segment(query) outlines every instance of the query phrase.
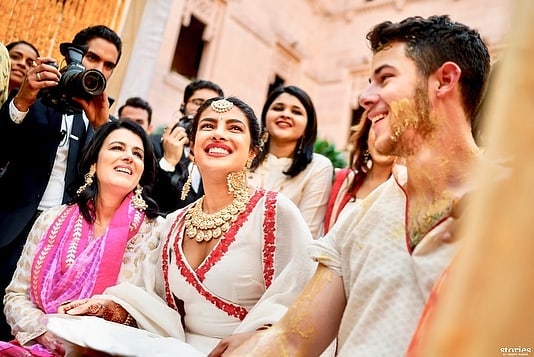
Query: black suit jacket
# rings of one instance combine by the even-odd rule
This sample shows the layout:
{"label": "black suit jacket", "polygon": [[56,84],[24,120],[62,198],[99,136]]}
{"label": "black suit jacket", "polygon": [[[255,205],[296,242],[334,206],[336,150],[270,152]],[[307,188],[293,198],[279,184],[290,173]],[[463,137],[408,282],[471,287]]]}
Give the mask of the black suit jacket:
{"label": "black suit jacket", "polygon": [[172,173],[164,170],[159,166],[159,162],[163,155],[163,150],[161,142],[161,135],[153,135],[151,137],[157,162],[156,182],[153,191],[153,196],[158,204],[161,214],[164,216],[195,201],[204,194],[202,182],[197,193],[191,188],[185,200],[181,200],[181,194],[182,188],[186,181],[189,175],[188,167],[190,163],[189,158],[184,154]]}
{"label": "black suit jacket", "polygon": [[[11,119],[9,113],[9,105],[12,97],[0,108],[0,162],[7,163],[7,167],[0,179],[0,240],[0,248],[12,242],[32,220],[48,183],[58,147],[63,136],[61,132],[62,114],[43,104],[38,100],[31,106],[22,124],[15,124]],[[77,165],[88,134],[84,127],[82,134],[77,136],[79,141],[75,144],[70,138],[66,178],[66,189],[77,176]],[[93,132],[90,125],[88,131]],[[64,202],[69,198],[65,195]]]}

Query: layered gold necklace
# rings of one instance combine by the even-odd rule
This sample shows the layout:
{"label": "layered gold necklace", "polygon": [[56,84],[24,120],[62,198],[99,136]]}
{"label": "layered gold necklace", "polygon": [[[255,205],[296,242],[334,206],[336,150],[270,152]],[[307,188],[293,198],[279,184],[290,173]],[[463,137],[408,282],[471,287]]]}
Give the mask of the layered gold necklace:
{"label": "layered gold necklace", "polygon": [[208,242],[213,238],[218,239],[230,229],[232,223],[236,221],[239,214],[244,210],[248,200],[248,189],[234,191],[234,198],[230,204],[217,212],[209,214],[202,211],[204,196],[199,199],[187,213],[185,216],[185,233],[188,238],[193,239],[200,243],[203,242]]}

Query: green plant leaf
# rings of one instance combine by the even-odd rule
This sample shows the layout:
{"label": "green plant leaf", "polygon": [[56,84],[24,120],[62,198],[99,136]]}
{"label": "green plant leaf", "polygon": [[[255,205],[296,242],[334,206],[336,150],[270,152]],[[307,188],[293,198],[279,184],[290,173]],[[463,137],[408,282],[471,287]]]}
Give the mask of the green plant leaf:
{"label": "green plant leaf", "polygon": [[346,167],[347,163],[343,156],[342,152],[337,150],[334,144],[329,142],[324,139],[318,139],[314,144],[314,152],[318,153],[328,158],[332,163],[335,168],[342,168]]}

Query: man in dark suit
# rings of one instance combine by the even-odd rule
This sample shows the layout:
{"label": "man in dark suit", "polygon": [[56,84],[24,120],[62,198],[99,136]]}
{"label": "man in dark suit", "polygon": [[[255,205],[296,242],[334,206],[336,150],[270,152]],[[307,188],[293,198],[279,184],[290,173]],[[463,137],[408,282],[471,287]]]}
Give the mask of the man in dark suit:
{"label": "man in dark suit", "polygon": [[[186,86],[180,111],[184,115],[179,121],[167,127],[162,135],[153,135],[154,149],[158,163],[158,171],[154,188],[154,197],[158,203],[161,213],[165,215],[198,199],[204,194],[199,171],[192,168],[187,132],[190,122],[200,106],[208,99],[215,97],[224,97],[224,92],[218,85],[213,82],[205,80],[195,80]],[[181,200],[181,191],[191,172],[193,173],[191,187],[185,200]]]}
{"label": "man in dark suit", "polygon": [[[110,120],[109,111],[109,100],[106,93],[72,100],[79,106],[74,115],[71,111],[59,109],[43,101],[42,94],[53,90],[60,83],[60,73],[56,67],[50,64],[56,62],[54,58],[46,57],[38,57],[34,66],[28,72],[19,90],[4,103],[0,111],[0,160],[8,163],[0,181],[0,265],[0,293],[3,301],[6,287],[9,283],[14,272],[28,233],[40,212],[46,209],[67,202],[72,196],[73,191],[69,186],[77,176],[77,166],[84,144],[94,129]],[[96,69],[108,80],[121,57],[122,41],[116,33],[105,26],[98,25],[84,29],[75,35],[71,45],[82,48],[81,62],[86,70]],[[2,312],[0,320],[0,340],[12,339],[10,329]]]}

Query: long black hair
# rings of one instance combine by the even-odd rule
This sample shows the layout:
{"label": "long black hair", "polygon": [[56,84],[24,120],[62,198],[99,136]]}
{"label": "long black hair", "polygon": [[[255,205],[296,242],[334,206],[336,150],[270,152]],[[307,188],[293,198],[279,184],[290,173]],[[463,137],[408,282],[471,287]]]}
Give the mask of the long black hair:
{"label": "long black hair", "polygon": [[[270,106],[282,93],[287,93],[297,98],[302,104],[305,109],[307,116],[307,122],[303,136],[298,140],[296,148],[293,154],[293,161],[290,167],[283,173],[291,177],[294,177],[304,170],[313,159],[314,145],[317,135],[317,115],[312,101],[310,97],[305,91],[298,87],[294,86],[280,86],[271,91],[263,107],[261,116],[262,136],[266,129],[266,116]],[[270,136],[263,145],[262,149],[253,161],[250,170],[254,171],[265,159],[269,152],[270,140]]]}
{"label": "long black hair", "polygon": [[[92,165],[96,163],[100,152],[106,138],[114,131],[123,128],[132,132],[141,138],[143,144],[144,154],[144,170],[140,179],[139,185],[143,187],[142,196],[148,206],[145,212],[146,216],[150,218],[156,217],[159,211],[157,203],[150,197],[150,193],[155,180],[156,165],[156,161],[151,141],[143,128],[137,123],[129,119],[121,119],[108,122],[97,129],[88,146],[84,150],[78,167],[79,177],[75,184],[69,188],[74,193],[77,188],[84,184],[84,175],[90,171]],[[83,217],[89,222],[94,223],[95,215],[94,201],[98,193],[98,188],[96,176],[91,184],[80,194],[72,194],[73,200],[68,204],[78,204]]]}

